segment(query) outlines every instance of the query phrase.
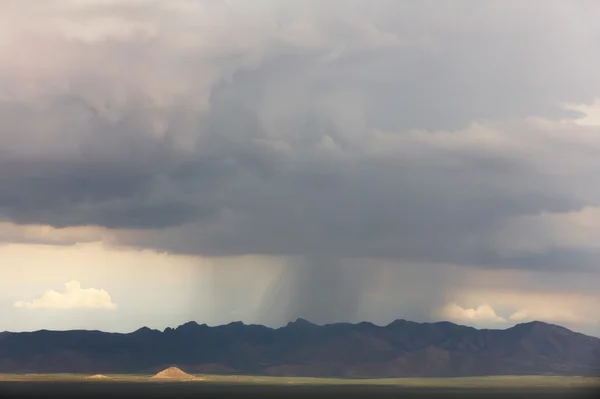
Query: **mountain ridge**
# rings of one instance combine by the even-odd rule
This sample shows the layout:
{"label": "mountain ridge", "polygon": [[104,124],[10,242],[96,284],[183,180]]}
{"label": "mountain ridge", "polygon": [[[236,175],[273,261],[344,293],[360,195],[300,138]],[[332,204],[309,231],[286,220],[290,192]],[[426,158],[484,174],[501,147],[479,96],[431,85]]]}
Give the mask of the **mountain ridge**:
{"label": "mountain ridge", "polygon": [[336,323],[321,325],[300,318],[276,328],[240,322],[217,326],[210,326],[191,321],[174,328],[168,327],[162,331],[143,327],[129,333],[111,333],[94,330],[11,332],[0,333],[0,373],[46,373],[81,372],[92,374],[125,373],[154,373],[170,365],[178,365],[192,372],[232,374],[331,377],[457,377],[461,376],[542,374],[600,376],[600,338],[589,336],[558,325],[539,321],[520,323],[506,329],[479,329],[446,321],[421,323],[398,319],[382,326],[367,322],[355,323]]}
{"label": "mountain ridge", "polygon": [[167,327],[162,330],[143,326],[131,332],[120,332],[82,329],[66,330],[52,330],[44,329],[28,331],[0,331],[0,335],[5,334],[18,334],[40,332],[99,332],[107,334],[121,334],[123,335],[136,333],[144,331],[161,332],[180,329],[189,326],[215,328],[233,325],[254,326],[258,326],[273,330],[277,330],[298,324],[297,323],[319,327],[324,327],[338,325],[367,325],[379,328],[385,328],[396,324],[405,323],[424,325],[449,324],[455,326],[473,329],[479,331],[504,331],[512,329],[518,326],[537,325],[541,325],[558,327],[569,331],[576,334],[580,334],[594,338],[600,338],[583,333],[555,324],[537,320],[515,324],[514,326],[503,329],[499,328],[481,328],[460,324],[445,320],[432,322],[418,322],[401,319],[396,319],[385,325],[379,325],[371,322],[365,321],[355,323],[347,322],[343,322],[320,324],[315,323],[303,318],[297,318],[297,319],[279,327],[271,327],[264,325],[251,323],[247,324],[242,321],[233,321],[227,324],[210,326],[205,323],[201,324],[195,321],[190,321],[182,324],[176,327]]}

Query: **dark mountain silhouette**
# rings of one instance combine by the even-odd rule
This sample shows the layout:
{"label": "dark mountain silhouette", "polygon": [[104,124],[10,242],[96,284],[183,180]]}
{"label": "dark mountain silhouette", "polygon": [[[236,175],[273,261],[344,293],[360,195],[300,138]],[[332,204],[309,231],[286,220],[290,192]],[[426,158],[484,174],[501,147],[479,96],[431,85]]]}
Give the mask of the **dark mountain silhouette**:
{"label": "dark mountain silhouette", "polygon": [[559,326],[540,322],[523,323],[504,330],[477,329],[448,322],[424,323],[397,320],[386,326],[378,326],[365,322],[357,324],[343,323],[320,326],[301,319],[277,329],[238,322],[212,327],[191,322],[162,332],[144,327],[130,334],[107,333],[98,331],[45,331],[0,334],[0,373],[85,373],[89,374],[130,373],[154,373],[175,365],[191,373],[223,373],[312,376],[365,377],[435,377],[494,375],[525,375],[538,374],[600,376],[600,339],[575,332]]}

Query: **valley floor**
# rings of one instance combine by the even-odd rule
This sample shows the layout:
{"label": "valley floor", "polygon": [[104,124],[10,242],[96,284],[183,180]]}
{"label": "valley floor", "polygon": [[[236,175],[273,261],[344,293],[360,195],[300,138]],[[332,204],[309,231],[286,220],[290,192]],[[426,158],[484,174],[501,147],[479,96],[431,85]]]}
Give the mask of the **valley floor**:
{"label": "valley floor", "polygon": [[0,382],[78,383],[95,384],[120,383],[146,383],[159,384],[170,383],[195,384],[256,385],[279,386],[283,385],[322,386],[382,386],[444,388],[533,388],[537,387],[574,388],[579,387],[600,388],[600,378],[563,376],[499,376],[448,378],[397,378],[375,379],[344,379],[296,377],[240,376],[216,375],[193,375],[194,380],[162,379],[156,379],[149,375],[107,374],[101,377],[79,374],[0,374]]}
{"label": "valley floor", "polygon": [[344,381],[322,385],[309,384],[305,385],[289,385],[281,382],[277,385],[272,383],[207,383],[203,384],[193,383],[138,383],[149,379],[144,380],[139,377],[130,377],[130,381],[93,383],[88,383],[82,378],[78,381],[70,381],[57,379],[53,381],[0,381],[0,397],[29,398],[37,398],[54,397],[62,399],[75,398],[106,398],[115,399],[119,397],[129,398],[133,397],[148,398],[210,398],[237,397],[246,399],[255,397],[263,399],[270,398],[325,398],[338,397],[346,399],[355,398],[371,399],[376,398],[429,399],[463,399],[478,398],[497,399],[504,398],[543,399],[566,398],[587,398],[598,397],[599,387],[586,386],[548,386],[532,385],[518,387],[482,386],[442,387],[426,386],[432,382],[420,382],[421,386],[393,385],[389,383],[365,385],[358,382],[353,386]]}

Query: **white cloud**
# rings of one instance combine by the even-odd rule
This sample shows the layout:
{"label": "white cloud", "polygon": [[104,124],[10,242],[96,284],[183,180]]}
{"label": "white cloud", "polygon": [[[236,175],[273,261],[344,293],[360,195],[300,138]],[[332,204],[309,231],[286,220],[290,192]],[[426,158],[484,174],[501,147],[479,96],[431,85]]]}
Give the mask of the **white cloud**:
{"label": "white cloud", "polygon": [[71,281],[66,284],[66,290],[63,293],[52,290],[48,290],[39,297],[29,302],[23,301],[19,301],[14,304],[14,307],[32,309],[58,309],[62,310],[85,309],[100,309],[111,310],[116,309],[117,305],[113,303],[111,297],[105,290],[92,288],[81,288],[81,284],[77,281]]}
{"label": "white cloud", "polygon": [[600,126],[600,98],[595,100],[592,104],[570,104],[566,105],[566,108],[575,111],[582,113],[584,115],[575,121],[580,125],[585,126]]}
{"label": "white cloud", "polygon": [[449,303],[441,310],[441,314],[451,321],[458,322],[486,322],[503,323],[507,321],[505,319],[497,315],[494,309],[490,305],[486,304],[481,305],[475,308],[466,308],[454,303]]}
{"label": "white cloud", "polygon": [[[496,275],[492,277],[488,274],[488,279],[499,280],[494,282],[499,287],[508,287],[510,283],[509,276],[513,280],[511,288],[495,288],[490,285],[476,287],[466,287],[454,293],[452,299],[456,303],[468,304],[477,303],[485,303],[507,315],[506,322],[512,324],[533,321],[541,321],[556,324],[579,331],[587,331],[597,335],[600,324],[600,319],[597,309],[600,297],[597,291],[591,289],[595,277],[582,275],[570,279],[563,275],[558,275],[534,273],[527,273],[532,280],[524,276],[525,272],[513,272],[504,279]],[[584,278],[592,278],[587,289],[583,281]],[[460,315],[459,311],[450,307],[446,307],[450,312],[453,310]],[[549,289],[550,285],[554,285],[555,289]],[[469,285],[477,283],[473,281]]]}

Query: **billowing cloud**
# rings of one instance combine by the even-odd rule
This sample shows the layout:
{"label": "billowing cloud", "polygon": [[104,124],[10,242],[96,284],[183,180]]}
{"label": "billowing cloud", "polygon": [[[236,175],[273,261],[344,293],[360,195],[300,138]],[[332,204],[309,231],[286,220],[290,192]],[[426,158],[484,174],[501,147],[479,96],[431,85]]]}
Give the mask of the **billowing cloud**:
{"label": "billowing cloud", "polygon": [[486,304],[481,305],[475,308],[465,308],[455,303],[448,304],[441,310],[440,314],[449,320],[454,322],[471,324],[472,323],[490,322],[493,323],[506,323],[505,319],[497,315],[494,309],[490,305]]}
{"label": "billowing cloud", "polygon": [[[597,304],[600,299],[600,294],[594,286],[596,282],[595,274],[588,275],[550,272],[546,274],[538,272],[526,272],[529,276],[524,278],[523,272],[507,272],[507,280],[512,280],[513,284],[500,278],[496,273],[487,276],[488,279],[498,278],[494,284],[482,282],[478,285],[470,284],[459,289],[455,288],[449,303],[461,304],[464,309],[476,309],[478,305],[473,305],[484,303],[489,305],[498,316],[505,319],[505,326],[537,320],[562,325],[572,329],[598,335],[600,326],[600,315],[597,310]],[[452,306],[445,309],[461,314],[458,308]]]}
{"label": "billowing cloud", "polygon": [[[555,3],[543,10],[510,2],[473,8],[467,1],[450,10],[405,2],[353,2],[264,2],[251,7],[242,2],[178,1],[105,3],[58,0],[40,5],[40,13],[32,16],[22,4],[3,5],[0,83],[2,87],[0,179],[0,215],[7,223],[57,227],[63,235],[72,226],[98,226],[116,230],[119,243],[206,255],[258,254],[400,258],[408,260],[481,264],[512,263],[478,239],[509,217],[577,210],[600,199],[599,191],[588,181],[600,167],[596,155],[598,126],[590,124],[594,98],[600,97],[600,83],[591,72],[598,56],[593,50],[593,25],[587,5]],[[535,23],[520,24],[523,15],[557,27],[551,37]],[[513,40],[502,27],[510,25],[531,41]],[[578,20],[578,29],[565,22],[565,13]],[[3,240],[29,240],[21,232]],[[485,61],[493,54],[502,67]],[[472,10],[472,17],[459,11],[463,7]],[[448,12],[460,20],[450,23]]]}
{"label": "billowing cloud", "polygon": [[[435,1],[342,0],[234,1],[193,0],[109,1],[56,0],[32,3],[25,1],[0,3],[0,241],[57,243],[107,241],[113,244],[209,257],[251,255],[304,259],[294,265],[323,275],[284,274],[282,280],[318,281],[349,273],[362,280],[365,272],[347,272],[346,262],[366,269],[376,261],[427,268],[453,264],[471,268],[549,270],[570,273],[575,270],[598,271],[598,251],[593,241],[600,198],[600,126],[598,122],[600,6],[593,2],[551,0],[542,7],[517,1],[489,2],[455,1],[450,8]],[[328,292],[338,312],[350,315],[357,300],[339,292]],[[326,317],[309,300],[301,306]],[[345,281],[340,291],[364,285]]]}
{"label": "billowing cloud", "polygon": [[65,292],[58,292],[53,290],[49,290],[45,292],[39,297],[31,301],[21,301],[15,302],[14,306],[18,308],[35,309],[75,310],[76,309],[93,309],[112,310],[116,309],[117,305],[113,303],[111,297],[105,290],[92,288],[82,288],[78,281],[71,281],[65,284]]}

